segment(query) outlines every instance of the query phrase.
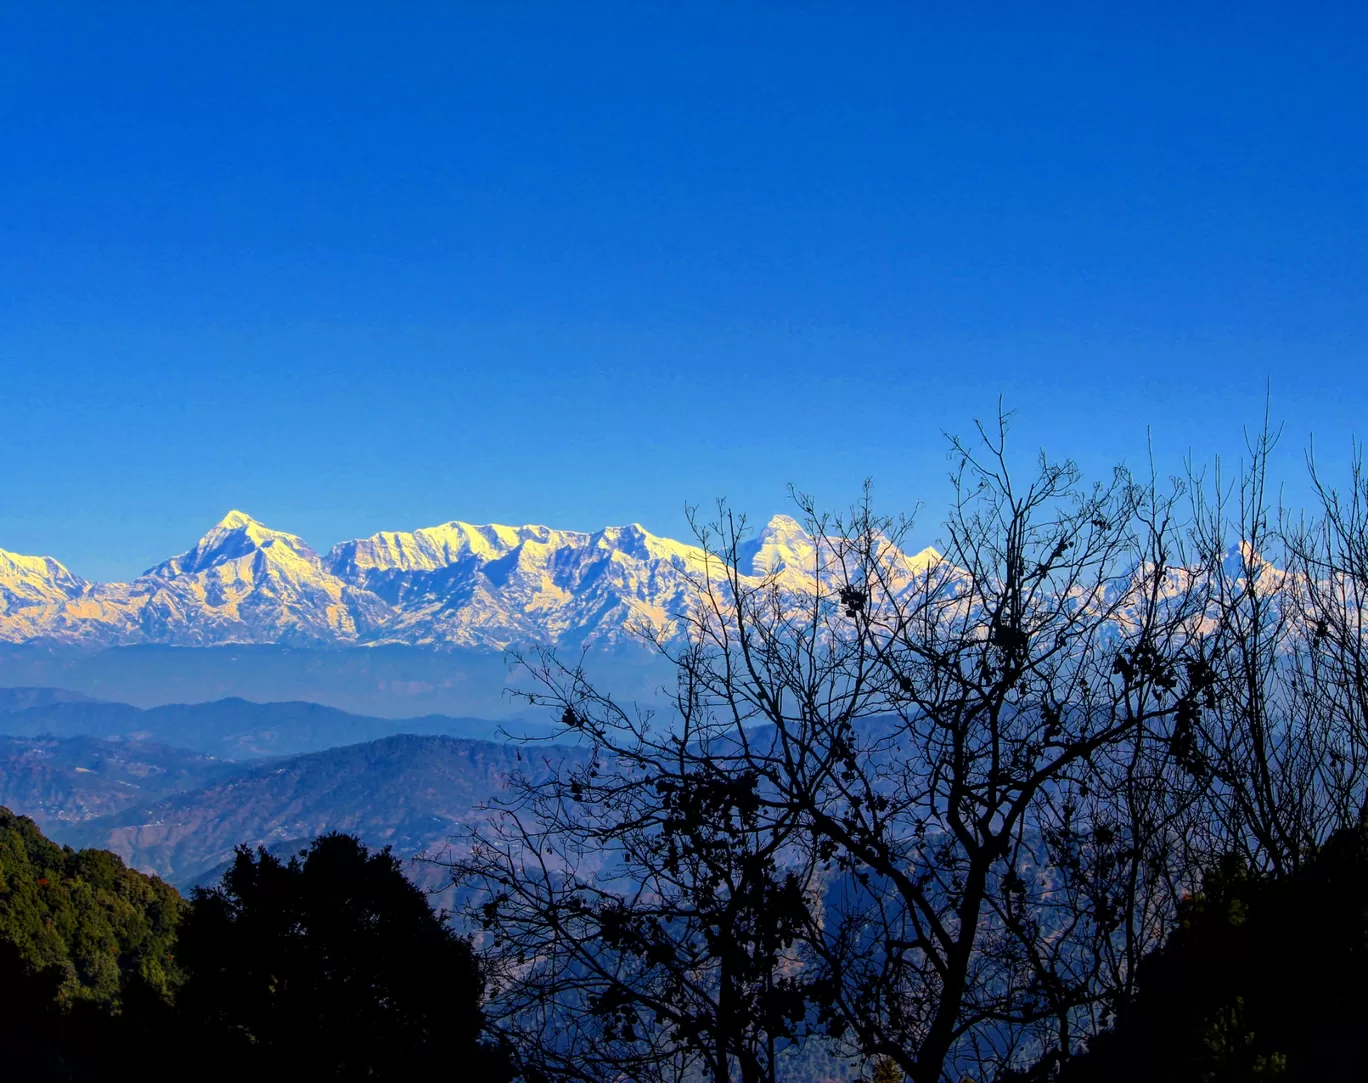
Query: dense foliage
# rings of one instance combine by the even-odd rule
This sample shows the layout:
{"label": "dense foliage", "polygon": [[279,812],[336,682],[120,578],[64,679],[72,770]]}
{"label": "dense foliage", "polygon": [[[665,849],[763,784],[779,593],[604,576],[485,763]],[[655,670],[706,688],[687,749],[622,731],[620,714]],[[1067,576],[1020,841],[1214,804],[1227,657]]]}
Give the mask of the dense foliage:
{"label": "dense foliage", "polygon": [[467,1080],[497,1080],[505,1075],[499,1050],[481,1044],[483,976],[471,946],[432,911],[424,894],[404,877],[399,861],[386,849],[372,853],[352,836],[334,833],[317,838],[307,852],[284,863],[264,850],[239,849],[219,888],[197,889],[181,938],[181,956],[190,975],[180,998],[181,1012],[203,1030],[219,1070],[232,1079],[269,1070],[304,1078],[416,1079],[447,1071],[455,1061]]}
{"label": "dense foliage", "polygon": [[59,976],[56,993],[62,1000],[87,1000],[116,1009],[131,982],[139,982],[164,997],[169,996],[178,976],[173,954],[176,931],[186,906],[173,887],[125,867],[122,861],[108,851],[63,849],[43,836],[32,820],[0,808],[0,941],[16,946],[23,962],[34,970],[50,970]]}
{"label": "dense foliage", "polygon": [[140,1079],[183,1078],[189,1069],[201,1079],[413,1079],[449,1072],[454,1064],[471,1083],[505,1081],[511,1074],[503,1048],[482,1038],[483,973],[470,943],[455,935],[387,849],[373,853],[352,836],[330,833],[287,862],[242,846],[218,889],[196,891],[188,904],[168,885],[127,868],[112,852],[61,848],[44,837],[31,820],[0,811],[0,1077],[90,1082],[123,1077],[135,1063]]}
{"label": "dense foliage", "polygon": [[[112,1078],[118,1066],[127,1066],[151,1044],[165,1046],[173,1033],[170,1002],[181,975],[174,954],[176,931],[187,907],[174,888],[128,868],[111,852],[62,848],[42,836],[33,821],[0,808],[0,1039],[5,1069],[24,1079],[89,1080]],[[146,1078],[160,1078],[157,1063],[142,1073]]]}

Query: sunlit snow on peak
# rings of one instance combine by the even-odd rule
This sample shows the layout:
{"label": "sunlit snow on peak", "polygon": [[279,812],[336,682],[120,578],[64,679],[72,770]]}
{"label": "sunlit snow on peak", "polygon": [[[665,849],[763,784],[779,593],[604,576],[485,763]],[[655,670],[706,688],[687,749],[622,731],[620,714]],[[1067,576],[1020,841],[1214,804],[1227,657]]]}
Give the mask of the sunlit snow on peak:
{"label": "sunlit snow on peak", "polygon": [[[321,556],[298,537],[266,526],[240,510],[232,510],[184,553],[165,561],[130,583],[88,584],[51,559],[0,553],[0,640],[39,639],[95,645],[147,643],[192,646],[226,643],[280,643],[306,645],[406,644],[419,646],[501,648],[532,642],[571,646],[638,642],[642,633],[672,636],[697,598],[696,585],[711,567],[702,547],[653,534],[638,522],[590,532],[560,530],[543,525],[472,524],[458,520],[409,531],[386,531],[338,544]],[[742,549],[742,574],[806,590],[820,560],[830,559],[830,541],[816,541],[792,515],[776,515]],[[910,571],[940,559],[929,549],[905,560]]]}

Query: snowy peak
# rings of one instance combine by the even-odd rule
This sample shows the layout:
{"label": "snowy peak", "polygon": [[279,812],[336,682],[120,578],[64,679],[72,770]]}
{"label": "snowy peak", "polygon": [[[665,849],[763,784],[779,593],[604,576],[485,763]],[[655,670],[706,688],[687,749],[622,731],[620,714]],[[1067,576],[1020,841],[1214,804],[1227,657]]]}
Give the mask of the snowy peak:
{"label": "snowy peak", "polygon": [[[40,639],[95,645],[150,643],[184,646],[238,643],[274,643],[317,646],[398,644],[496,648],[536,642],[573,648],[638,641],[641,633],[671,637],[697,600],[695,586],[709,565],[702,548],[650,533],[639,522],[590,532],[557,530],[543,525],[475,525],[458,520],[410,531],[387,531],[339,544],[322,557],[298,537],[267,526],[234,509],[191,547],[130,582],[95,585],[80,580],[52,559],[0,553],[0,640]],[[829,541],[815,538],[792,516],[776,515],[741,549],[743,575],[779,578],[788,588],[809,590],[819,558],[830,562]],[[910,565],[940,558],[929,551],[907,560]]]}
{"label": "snowy peak", "polygon": [[84,585],[85,581],[74,575],[63,565],[52,557],[23,555],[0,549],[0,582],[12,582],[24,580],[58,583],[78,589]]}
{"label": "snowy peak", "polygon": [[694,560],[702,554],[691,547],[652,534],[639,524],[606,528],[594,533],[556,530],[542,525],[529,524],[517,527],[494,524],[476,525],[456,521],[410,532],[383,532],[367,538],[340,543],[330,551],[324,563],[333,573],[355,583],[392,582],[396,576],[438,572],[458,566],[480,568],[504,560],[522,561],[521,550],[538,551],[580,552],[589,549],[622,553],[638,559]]}
{"label": "snowy peak", "polygon": [[296,536],[270,529],[242,512],[233,510],[200,539],[192,549],[149,570],[145,575],[165,578],[198,573],[281,546],[274,556],[287,562],[292,558],[313,564],[319,564],[317,556],[309,546]]}
{"label": "snowy peak", "polygon": [[324,563],[334,574],[382,598],[395,613],[368,641],[417,644],[504,647],[516,642],[612,643],[635,636],[638,626],[662,630],[684,605],[691,571],[702,566],[701,551],[652,534],[639,524],[609,527],[593,533],[556,530],[542,525],[476,525],[455,521],[435,527],[396,533],[387,532],[335,546]]}
{"label": "snowy peak", "polygon": [[130,604],[142,603],[138,617],[142,628],[158,641],[189,644],[224,642],[273,642],[316,644],[352,642],[387,619],[388,607],[377,597],[331,574],[314,550],[295,535],[276,531],[235,509],[204,535],[191,550],[154,568],[130,585]]}
{"label": "snowy peak", "polygon": [[905,558],[908,570],[915,574],[919,574],[941,563],[943,559],[942,554],[932,546],[929,546]]}
{"label": "snowy peak", "polygon": [[[314,551],[298,537],[269,528],[239,511],[232,511],[205,534],[190,550],[158,565],[131,582],[89,586],[74,578],[49,590],[40,609],[31,605],[19,616],[0,611],[0,638],[15,640],[46,638],[61,642],[100,645],[148,643],[189,646],[235,643],[279,643],[317,645],[356,642],[392,615],[382,600],[330,574]],[[18,558],[16,566],[31,569],[34,558]]]}
{"label": "snowy peak", "polygon": [[1231,583],[1248,583],[1264,591],[1276,590],[1282,583],[1287,574],[1267,559],[1247,541],[1242,540],[1228,548],[1222,563],[1222,571]]}
{"label": "snowy peak", "polygon": [[756,537],[741,546],[742,571],[757,576],[779,575],[786,572],[812,576],[818,550],[814,538],[791,516],[780,514],[772,517]]}
{"label": "snowy peak", "polygon": [[0,613],[21,607],[59,603],[77,596],[89,585],[68,571],[61,563],[50,557],[21,555],[0,549]]}
{"label": "snowy peak", "polygon": [[340,543],[331,550],[326,560],[327,566],[337,574],[352,578],[363,578],[372,573],[401,572],[430,572],[469,559],[488,561],[499,559],[527,540],[544,540],[551,533],[546,527],[526,526],[519,528],[491,524],[478,526],[458,521],[452,521],[438,526],[407,532],[382,532],[366,538]]}
{"label": "snowy peak", "polygon": [[690,568],[702,568],[704,555],[701,549],[653,534],[637,523],[624,526],[606,528],[592,535],[582,535],[594,548],[610,552],[617,552],[632,558],[646,561],[653,560],[667,561],[679,569]]}
{"label": "snowy peak", "polygon": [[[842,545],[835,537],[815,537],[799,521],[788,515],[773,516],[758,535],[742,545],[739,550],[741,571],[752,576],[776,578],[792,588],[806,589],[819,577],[829,584],[848,572],[842,570]],[[887,535],[881,535],[876,546],[879,560],[885,567],[890,583],[905,586],[942,562],[942,555],[932,546],[911,555],[906,554]]]}
{"label": "snowy peak", "polygon": [[214,529],[220,531],[229,531],[262,526],[251,517],[237,508],[229,511]]}

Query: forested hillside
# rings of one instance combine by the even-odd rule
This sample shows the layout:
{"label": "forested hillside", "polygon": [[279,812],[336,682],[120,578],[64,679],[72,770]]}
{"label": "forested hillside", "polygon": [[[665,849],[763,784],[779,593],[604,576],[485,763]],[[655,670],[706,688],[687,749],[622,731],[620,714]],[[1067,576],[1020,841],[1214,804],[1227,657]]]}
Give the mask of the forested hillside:
{"label": "forested hillside", "polygon": [[485,1035],[481,1004],[486,974],[468,942],[455,934],[386,849],[373,852],[351,836],[329,833],[285,861],[241,847],[219,886],[184,899],[165,883],[129,870],[112,853],[64,849],[43,838],[32,821],[0,808],[0,1073],[5,1078],[82,1083],[122,1078],[231,1080],[320,1078],[398,1080],[426,1078],[458,1061],[462,1077],[480,1083],[501,1083],[510,1077],[508,1049]]}
{"label": "forested hillside", "polygon": [[181,896],[168,884],[130,869],[116,856],[104,850],[63,848],[44,837],[32,820],[0,807],[0,940],[17,947],[19,958],[32,969],[53,975],[63,1000],[88,1000],[113,1008],[133,983],[166,997],[179,977],[173,953],[176,931],[185,909]]}

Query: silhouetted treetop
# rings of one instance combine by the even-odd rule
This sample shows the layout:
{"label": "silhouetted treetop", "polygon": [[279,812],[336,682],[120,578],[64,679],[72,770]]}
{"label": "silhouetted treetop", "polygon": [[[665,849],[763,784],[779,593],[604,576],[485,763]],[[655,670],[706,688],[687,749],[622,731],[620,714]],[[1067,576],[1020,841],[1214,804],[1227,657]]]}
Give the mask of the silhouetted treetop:
{"label": "silhouetted treetop", "polygon": [[1147,956],[1138,967],[1138,995],[1121,1006],[1115,1025],[1090,1039],[1087,1051],[1060,1066],[1051,1061],[1013,1078],[1070,1083],[1253,1083],[1268,1080],[1287,1082],[1360,1079],[1368,1059],[1368,988],[1363,979],[1368,960],[1368,825],[1339,831],[1296,872],[1280,876],[1254,875],[1240,857],[1229,857],[1208,875],[1203,890],[1181,905],[1178,924],[1164,946]]}
{"label": "silhouetted treetop", "polygon": [[264,851],[240,847],[219,888],[197,889],[181,937],[181,957],[190,976],[180,999],[186,1017],[221,1042],[220,1062],[236,1071],[300,1071],[311,1077],[411,1079],[459,1063],[466,1080],[499,1079],[508,1075],[496,1050],[481,1043],[483,975],[470,943],[456,935],[409,880],[388,848],[373,853],[353,836],[333,833],[317,838],[308,850],[285,862]]}

